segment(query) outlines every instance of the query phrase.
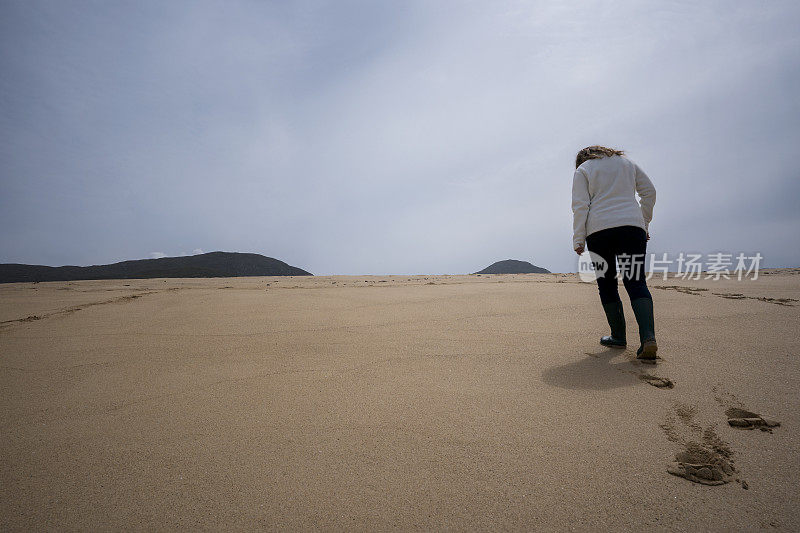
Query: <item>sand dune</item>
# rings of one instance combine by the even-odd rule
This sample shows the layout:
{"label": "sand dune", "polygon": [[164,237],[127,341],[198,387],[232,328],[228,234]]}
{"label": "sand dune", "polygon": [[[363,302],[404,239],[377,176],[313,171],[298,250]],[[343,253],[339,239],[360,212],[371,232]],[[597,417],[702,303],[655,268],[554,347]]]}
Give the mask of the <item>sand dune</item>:
{"label": "sand dune", "polygon": [[[800,363],[800,270],[767,271],[756,281],[652,281],[661,359],[657,366],[634,363],[635,345],[624,351],[607,350],[596,342],[607,331],[595,288],[572,275],[301,277],[95,281],[13,284],[0,287],[1,442],[0,525],[3,529],[359,529],[363,530],[498,529],[799,529],[800,480]],[[625,302],[630,338],[635,338],[635,321]]]}

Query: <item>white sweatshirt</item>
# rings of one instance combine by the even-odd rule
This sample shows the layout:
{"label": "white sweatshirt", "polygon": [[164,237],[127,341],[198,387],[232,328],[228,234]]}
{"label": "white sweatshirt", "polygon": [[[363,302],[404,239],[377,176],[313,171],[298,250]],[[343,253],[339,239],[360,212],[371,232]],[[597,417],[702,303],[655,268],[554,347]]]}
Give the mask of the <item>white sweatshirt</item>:
{"label": "white sweatshirt", "polygon": [[[614,156],[587,160],[578,167],[574,173],[572,195],[573,227],[573,248],[585,245],[586,236],[598,231],[609,228],[628,225],[642,227],[646,232],[652,218],[656,195],[655,188],[649,178],[635,163],[624,157]],[[640,203],[636,199],[636,192],[640,197]]]}

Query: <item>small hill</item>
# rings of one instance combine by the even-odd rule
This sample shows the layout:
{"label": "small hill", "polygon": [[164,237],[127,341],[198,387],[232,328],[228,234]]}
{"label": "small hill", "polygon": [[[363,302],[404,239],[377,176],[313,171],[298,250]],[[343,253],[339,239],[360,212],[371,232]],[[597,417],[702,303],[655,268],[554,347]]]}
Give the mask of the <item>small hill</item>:
{"label": "small hill", "polygon": [[517,260],[509,259],[507,260],[499,261],[476,273],[477,274],[510,274],[533,273],[550,273],[550,271],[541,267],[536,266],[528,262]]}
{"label": "small hill", "polygon": [[313,275],[308,272],[276,259],[252,253],[237,253],[219,251],[190,256],[169,257],[154,259],[132,260],[106,265],[53,267],[38,265],[12,264],[0,264],[0,283],[23,282],[89,280],[118,279],[177,278],[200,278],[254,276],[284,276]]}

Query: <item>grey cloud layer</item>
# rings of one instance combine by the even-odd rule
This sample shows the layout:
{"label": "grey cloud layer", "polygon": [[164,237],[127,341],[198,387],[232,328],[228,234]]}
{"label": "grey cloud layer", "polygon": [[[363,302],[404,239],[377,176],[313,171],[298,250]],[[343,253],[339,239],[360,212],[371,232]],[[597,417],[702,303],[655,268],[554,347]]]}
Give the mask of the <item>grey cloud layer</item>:
{"label": "grey cloud layer", "polygon": [[91,264],[196,249],[250,251],[271,255],[316,273],[469,272],[506,257],[524,259],[554,270],[571,271],[569,191],[575,150],[595,142],[623,147],[650,174],[659,191],[651,248],[666,251],[761,251],[769,265],[798,265],[797,171],[792,160],[800,136],[797,92],[800,50],[795,30],[800,12],[793,2],[621,3],[585,3],[579,12],[555,3],[294,3],[196,2],[104,3],[4,2],[0,8],[2,157],[0,262]]}

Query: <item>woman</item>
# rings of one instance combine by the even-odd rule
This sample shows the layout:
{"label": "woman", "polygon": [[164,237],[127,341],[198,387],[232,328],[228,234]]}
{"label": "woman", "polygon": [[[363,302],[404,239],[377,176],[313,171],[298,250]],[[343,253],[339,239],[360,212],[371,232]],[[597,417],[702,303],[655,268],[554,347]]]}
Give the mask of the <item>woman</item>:
{"label": "woman", "polygon": [[[619,257],[621,274],[639,328],[640,346],[637,351],[637,359],[652,360],[656,358],[657,348],[654,330],[653,301],[645,280],[644,261],[649,233],[648,226],[652,218],[656,195],[655,188],[646,174],[621,151],[600,146],[593,146],[582,149],[577,155],[572,194],[572,208],[574,216],[573,247],[578,256],[583,253],[586,245],[591,252],[602,257],[608,268],[597,280],[600,297],[612,334],[599,340],[605,346],[623,348],[627,345],[623,309],[618,290],[616,261]],[[640,203],[635,199],[639,193]]]}

